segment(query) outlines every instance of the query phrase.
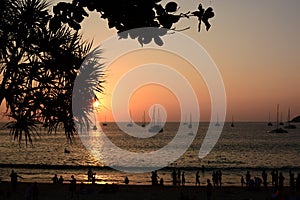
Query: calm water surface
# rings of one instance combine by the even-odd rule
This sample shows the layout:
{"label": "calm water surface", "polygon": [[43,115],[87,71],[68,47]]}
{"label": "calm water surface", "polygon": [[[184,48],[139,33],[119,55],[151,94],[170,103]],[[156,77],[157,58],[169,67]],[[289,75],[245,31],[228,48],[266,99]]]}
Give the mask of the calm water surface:
{"label": "calm water surface", "polygon": [[[196,171],[203,165],[206,169],[201,172],[201,183],[205,183],[206,178],[211,178],[211,174],[212,170],[221,169],[223,173],[223,182],[227,185],[239,185],[241,175],[245,175],[246,171],[249,170],[253,176],[260,176],[263,169],[266,169],[269,174],[273,168],[277,168],[284,173],[287,179],[286,184],[288,184],[288,173],[289,169],[293,169],[294,173],[300,173],[300,125],[295,129],[291,130],[287,133],[280,134],[268,133],[268,131],[276,127],[269,127],[264,123],[235,123],[235,127],[230,127],[229,123],[225,125],[219,141],[209,155],[202,160],[198,158],[199,150],[207,129],[208,123],[200,123],[198,132],[192,144],[186,153],[168,167],[158,171],[158,174],[165,179],[166,184],[171,184],[171,175],[172,167],[180,168],[186,173],[187,184],[194,184],[195,176]],[[68,143],[64,134],[62,131],[55,134],[48,135],[41,129],[40,137],[36,138],[32,146],[23,144],[21,146],[16,142],[13,141],[7,130],[0,130],[0,176],[1,180],[9,180],[9,174],[13,166],[19,174],[25,178],[23,181],[27,181],[50,182],[53,174],[62,175],[67,181],[73,173],[79,181],[87,181],[86,172],[89,165],[97,174],[96,178],[98,183],[119,183],[123,182],[125,176],[128,176],[131,184],[151,184],[150,173],[129,174],[107,168],[103,163],[88,152],[83,145],[79,137],[75,137],[73,144]],[[167,123],[164,129],[164,132],[148,139],[137,139],[124,134],[113,122],[102,128],[112,142],[121,148],[136,152],[150,152],[161,148],[170,142],[175,135],[178,127],[178,123]],[[64,153],[64,148],[70,149],[70,153]],[[159,159],[152,162],[162,162]],[[134,167],[138,163],[132,163]]]}

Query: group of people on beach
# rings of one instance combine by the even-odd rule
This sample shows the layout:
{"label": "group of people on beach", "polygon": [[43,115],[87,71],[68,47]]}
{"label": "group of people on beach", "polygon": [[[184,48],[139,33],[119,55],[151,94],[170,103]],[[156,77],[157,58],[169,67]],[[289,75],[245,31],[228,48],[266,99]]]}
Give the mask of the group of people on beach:
{"label": "group of people on beach", "polygon": [[[241,176],[241,187],[244,187],[244,184],[250,189],[260,188],[262,183],[265,188],[267,188],[268,184],[268,176],[267,171],[263,170],[260,178],[256,176],[257,177],[252,178],[250,173],[248,170],[247,172],[244,180],[244,176]],[[282,172],[278,172],[278,170],[277,169],[273,169],[270,174],[271,174],[271,184],[275,189],[276,190],[282,191],[284,187],[284,183],[285,179]],[[289,174],[289,183],[292,190],[296,190],[299,191],[300,189],[300,172],[295,179],[295,174],[290,169]]]}
{"label": "group of people on beach", "polygon": [[64,180],[62,176],[59,177],[59,179],[56,173],[53,178],[52,176],[52,180],[53,184],[63,184]]}

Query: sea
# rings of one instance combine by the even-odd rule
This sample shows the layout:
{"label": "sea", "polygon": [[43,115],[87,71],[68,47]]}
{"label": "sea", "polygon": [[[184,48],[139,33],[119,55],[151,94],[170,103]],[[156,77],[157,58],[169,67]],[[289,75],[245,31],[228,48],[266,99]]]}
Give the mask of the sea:
{"label": "sea", "polygon": [[[195,185],[195,173],[200,170],[200,176],[201,184],[205,184],[207,179],[212,177],[212,171],[221,170],[223,185],[232,186],[239,186],[241,177],[245,175],[248,170],[253,177],[260,177],[263,170],[267,171],[269,182],[271,178],[270,172],[274,169],[278,169],[286,178],[285,184],[288,185],[289,175],[290,169],[297,175],[300,171],[300,125],[295,124],[297,128],[288,130],[288,133],[269,133],[269,131],[276,128],[275,126],[267,126],[267,122],[235,122],[234,127],[231,127],[231,123],[225,123],[220,138],[212,150],[206,157],[199,159],[198,154],[204,137],[208,127],[208,123],[200,121],[198,130],[192,143],[184,154],[176,160],[165,167],[157,170],[158,176],[163,178],[166,185],[172,185],[172,179],[171,174],[174,169],[185,173],[186,185]],[[63,176],[66,182],[70,180],[71,175],[74,175],[78,182],[87,182],[87,172],[90,167],[96,175],[96,183],[101,184],[110,183],[123,184],[125,176],[130,180],[129,184],[140,185],[151,185],[151,172],[138,173],[122,172],[107,166],[98,158],[86,149],[81,140],[79,135],[76,135],[71,142],[67,140],[63,130],[59,128],[56,133],[49,134],[42,128],[38,128],[39,135],[35,137],[32,144],[26,144],[24,139],[20,145],[9,133],[9,130],[1,128],[0,133],[0,181],[9,181],[11,170],[17,171],[18,175],[24,177],[19,181],[26,182],[51,182],[54,175]],[[107,126],[103,126],[102,130],[114,144],[123,149],[134,152],[150,152],[161,148],[165,145],[169,143],[176,134],[179,123],[165,123],[163,132],[146,139],[138,139],[123,133],[116,123],[107,123]],[[119,156],[111,154],[112,159]],[[99,129],[94,131],[96,135]],[[159,159],[154,162],[160,162]]]}

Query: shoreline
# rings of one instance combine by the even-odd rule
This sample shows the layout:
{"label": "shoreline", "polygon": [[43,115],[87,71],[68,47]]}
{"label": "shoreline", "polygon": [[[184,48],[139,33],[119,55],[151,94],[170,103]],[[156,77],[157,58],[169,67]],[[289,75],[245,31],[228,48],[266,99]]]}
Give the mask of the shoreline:
{"label": "shoreline", "polygon": [[[206,199],[206,186],[157,186],[145,185],[103,184],[76,184],[76,191],[71,199],[71,193],[69,190],[70,184],[66,183],[60,185],[49,183],[37,183],[39,199],[45,200],[56,199],[54,200],[77,199],[93,200],[99,199],[103,199],[107,200],[114,199],[169,199]],[[220,188],[213,188],[212,200],[222,199],[223,200],[231,200],[238,199],[245,200],[249,199],[262,200],[272,199],[272,195],[274,195],[274,187],[269,187],[265,188],[261,187],[258,189],[250,190],[244,187],[232,186],[223,186]],[[0,182],[0,199],[23,199],[27,188],[34,183],[31,182],[19,182],[15,191],[12,191],[12,186],[10,182]],[[288,187],[283,188],[283,194],[286,199],[300,199],[300,191],[294,192]]]}

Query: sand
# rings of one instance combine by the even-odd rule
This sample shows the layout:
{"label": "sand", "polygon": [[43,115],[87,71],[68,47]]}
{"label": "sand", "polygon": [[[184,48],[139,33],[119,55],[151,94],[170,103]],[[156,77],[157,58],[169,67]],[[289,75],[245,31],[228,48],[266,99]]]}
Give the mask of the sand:
{"label": "sand", "polygon": [[[207,200],[205,186],[198,187],[192,186],[161,186],[139,185],[115,185],[115,187],[100,185],[83,184],[85,185],[76,184],[76,191],[74,194],[73,199],[69,188],[69,184],[56,185],[49,183],[38,183],[38,200],[64,200],[68,199],[91,200],[98,200],[103,199],[107,200],[116,199],[133,200],[137,199],[148,200],[161,200],[165,199],[178,200],[194,200]],[[212,200],[247,200],[251,199],[256,200],[261,200],[272,199],[273,189],[270,187],[266,189],[262,188],[252,191],[247,190],[249,189],[238,187],[226,187],[213,189]],[[33,183],[18,183],[16,190],[12,193],[12,185],[8,182],[2,182],[0,185],[0,200],[21,200],[25,199],[24,195],[27,187]],[[285,199],[295,200],[296,199],[300,199],[300,192],[292,192],[290,188],[284,188],[283,193],[285,195]]]}

